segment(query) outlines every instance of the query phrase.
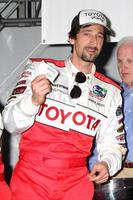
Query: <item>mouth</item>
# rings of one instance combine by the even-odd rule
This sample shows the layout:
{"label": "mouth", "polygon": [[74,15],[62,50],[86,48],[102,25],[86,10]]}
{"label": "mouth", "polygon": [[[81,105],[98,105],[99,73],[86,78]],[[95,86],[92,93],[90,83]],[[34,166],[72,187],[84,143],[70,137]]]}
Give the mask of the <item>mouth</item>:
{"label": "mouth", "polygon": [[97,48],[93,47],[88,47],[85,49],[89,52],[94,53],[97,51]]}
{"label": "mouth", "polygon": [[85,49],[88,55],[89,54],[91,56],[95,56],[97,53],[97,49],[95,48],[89,48],[91,47]]}
{"label": "mouth", "polygon": [[128,73],[123,73],[121,74],[123,77],[131,75]]}

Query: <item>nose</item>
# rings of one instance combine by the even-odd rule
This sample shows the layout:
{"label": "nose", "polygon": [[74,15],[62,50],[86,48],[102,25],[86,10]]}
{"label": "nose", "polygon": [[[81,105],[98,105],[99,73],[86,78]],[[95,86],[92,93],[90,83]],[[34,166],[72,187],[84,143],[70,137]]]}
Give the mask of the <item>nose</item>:
{"label": "nose", "polygon": [[89,40],[90,44],[92,44],[94,46],[98,45],[97,44],[97,40],[96,36],[92,35],[90,38],[90,42]]}
{"label": "nose", "polygon": [[126,62],[121,62],[120,64],[119,62],[119,67],[122,71],[126,69],[127,67],[127,66]]}

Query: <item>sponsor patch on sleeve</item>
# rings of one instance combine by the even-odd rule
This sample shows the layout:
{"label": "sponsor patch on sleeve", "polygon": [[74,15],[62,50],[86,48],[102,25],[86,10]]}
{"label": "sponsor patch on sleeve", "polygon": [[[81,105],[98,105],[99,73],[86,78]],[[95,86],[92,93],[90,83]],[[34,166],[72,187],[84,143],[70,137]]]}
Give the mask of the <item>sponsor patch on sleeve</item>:
{"label": "sponsor patch on sleeve", "polygon": [[15,88],[12,93],[12,95],[16,95],[24,93],[25,89],[26,91],[27,86],[21,86],[16,88]]}
{"label": "sponsor patch on sleeve", "polygon": [[27,70],[28,71],[24,71],[21,75],[21,78],[25,78],[31,76],[32,72]]}
{"label": "sponsor patch on sleeve", "polygon": [[17,85],[15,86],[22,85],[26,84],[26,80],[20,80],[17,84]]}
{"label": "sponsor patch on sleeve", "polygon": [[122,116],[122,107],[120,106],[119,105],[116,111],[116,115],[118,118],[121,114]]}
{"label": "sponsor patch on sleeve", "polygon": [[117,136],[116,139],[120,142],[124,141],[125,139],[125,135],[123,134],[121,134]]}

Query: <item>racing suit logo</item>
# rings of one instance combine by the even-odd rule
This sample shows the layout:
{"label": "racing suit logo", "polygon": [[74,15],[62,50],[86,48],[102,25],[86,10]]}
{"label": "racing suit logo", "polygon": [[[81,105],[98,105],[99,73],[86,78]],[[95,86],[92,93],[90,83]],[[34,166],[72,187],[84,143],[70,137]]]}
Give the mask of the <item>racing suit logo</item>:
{"label": "racing suit logo", "polygon": [[92,89],[93,90],[89,92],[89,95],[98,99],[99,100],[103,100],[105,97],[107,93],[107,89],[103,88],[98,85],[94,85]]}
{"label": "racing suit logo", "polygon": [[96,12],[91,11],[93,12],[87,12],[86,11],[85,16],[88,16],[92,18],[93,19],[97,19],[101,21],[102,22],[106,21],[105,20],[105,16],[104,18],[103,14],[100,14],[102,13],[95,11]]}
{"label": "racing suit logo", "polygon": [[[76,107],[49,99],[47,99],[45,104],[43,104],[40,110],[40,111],[36,117],[36,121],[38,121],[47,125],[53,126],[63,130],[70,131],[68,130],[72,129],[79,132],[79,129],[81,133],[93,136],[96,134],[96,131],[100,125],[105,116],[104,116],[89,108],[78,105]],[[80,130],[79,128],[80,126]]]}

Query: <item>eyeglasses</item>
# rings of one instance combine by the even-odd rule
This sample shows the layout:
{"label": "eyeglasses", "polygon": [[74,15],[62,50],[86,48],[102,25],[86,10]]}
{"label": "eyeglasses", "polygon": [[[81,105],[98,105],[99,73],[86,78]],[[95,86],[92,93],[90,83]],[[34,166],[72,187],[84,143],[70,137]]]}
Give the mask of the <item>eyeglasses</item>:
{"label": "eyeglasses", "polygon": [[[77,85],[74,85],[70,93],[71,98],[79,98],[81,96],[82,92],[81,88]],[[75,82],[77,82],[77,84],[80,83],[84,83],[86,81],[86,77],[84,73],[80,72],[78,72],[75,77]]]}

